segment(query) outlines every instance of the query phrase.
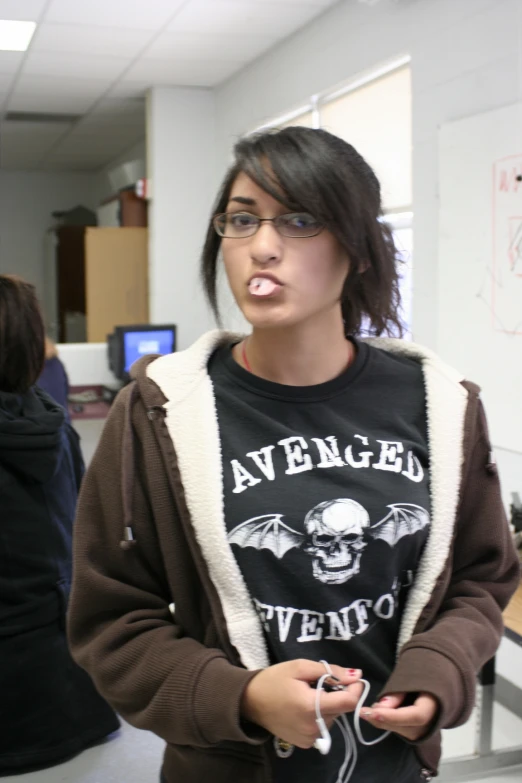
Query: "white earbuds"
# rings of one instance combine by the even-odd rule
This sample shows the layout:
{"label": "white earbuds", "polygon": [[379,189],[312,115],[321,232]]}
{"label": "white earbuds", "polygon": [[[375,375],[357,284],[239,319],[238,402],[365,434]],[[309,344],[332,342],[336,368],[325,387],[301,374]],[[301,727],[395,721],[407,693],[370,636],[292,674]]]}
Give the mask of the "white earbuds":
{"label": "white earbuds", "polygon": [[[356,736],[360,744],[367,746],[375,745],[385,739],[391,732],[385,732],[372,741],[366,741],[362,735],[360,723],[360,713],[370,691],[370,683],[366,680],[360,679],[364,686],[364,690],[355,710],[353,721],[355,736],[345,714],[336,719],[335,723],[343,738],[345,745],[345,756],[338,773],[337,783],[349,783],[357,763],[358,755]],[[320,706],[321,695],[326,680],[331,679],[338,681],[334,675],[328,662],[321,660],[327,672],[317,682],[315,701],[316,722],[321,736],[315,740],[314,747],[323,755],[327,755],[331,751],[332,741],[330,733],[322,716]],[[293,745],[286,748],[280,748],[278,739],[274,738],[276,754],[281,758],[288,758],[294,750]],[[336,690],[345,690],[344,686],[338,685]]]}
{"label": "white earbuds", "polygon": [[[349,783],[355,768],[358,756],[356,740],[347,719],[346,715],[342,715],[335,722],[343,737],[345,744],[345,757],[338,774],[337,783]],[[326,679],[335,678],[327,661],[321,660],[327,673],[320,678],[317,684],[315,704],[316,722],[321,734],[320,738],[315,741],[314,746],[321,754],[328,755],[332,744],[331,736],[321,714],[320,705],[320,699]],[[390,732],[385,732],[372,741],[367,742],[362,735],[360,723],[360,713],[370,690],[370,683],[365,680],[360,680],[364,685],[364,690],[355,710],[354,715],[354,727],[357,738],[362,745],[369,746],[377,744],[386,738]],[[343,690],[342,686],[338,687]]]}
{"label": "white earbuds", "polygon": [[322,717],[318,717],[320,718],[316,718],[316,722],[321,733],[321,737],[315,740],[314,746],[321,754],[326,755],[328,754],[331,748],[332,741],[331,736]]}

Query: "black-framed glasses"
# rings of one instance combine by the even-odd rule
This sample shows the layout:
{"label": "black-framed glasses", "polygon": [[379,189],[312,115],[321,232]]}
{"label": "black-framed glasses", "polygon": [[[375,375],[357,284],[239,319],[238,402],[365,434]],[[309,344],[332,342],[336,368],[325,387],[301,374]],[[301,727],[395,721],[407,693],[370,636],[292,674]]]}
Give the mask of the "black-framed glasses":
{"label": "black-framed glasses", "polygon": [[213,226],[219,236],[227,238],[244,238],[252,236],[257,232],[262,222],[272,222],[277,231],[283,236],[297,238],[309,238],[317,235],[324,229],[324,225],[307,212],[297,212],[280,215],[273,218],[262,218],[246,212],[220,213],[213,218]]}

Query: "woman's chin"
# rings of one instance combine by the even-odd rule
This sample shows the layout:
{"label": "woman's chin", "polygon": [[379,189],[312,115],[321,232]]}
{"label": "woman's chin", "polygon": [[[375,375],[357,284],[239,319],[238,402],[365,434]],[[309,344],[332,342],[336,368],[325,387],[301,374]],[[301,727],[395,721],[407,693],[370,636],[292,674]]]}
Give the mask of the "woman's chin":
{"label": "woman's chin", "polygon": [[287,311],[285,313],[282,307],[264,307],[252,306],[248,304],[241,308],[243,316],[253,328],[258,329],[280,328],[284,327],[293,326],[298,319]]}

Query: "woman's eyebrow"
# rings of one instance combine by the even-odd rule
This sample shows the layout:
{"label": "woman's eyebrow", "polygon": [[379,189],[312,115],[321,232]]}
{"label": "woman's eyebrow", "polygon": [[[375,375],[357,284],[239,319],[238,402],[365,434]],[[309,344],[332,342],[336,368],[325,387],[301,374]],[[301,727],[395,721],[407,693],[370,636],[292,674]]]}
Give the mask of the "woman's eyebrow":
{"label": "woman's eyebrow", "polygon": [[257,204],[256,203],[255,199],[241,196],[234,196],[229,199],[229,203],[232,202],[237,202],[241,204],[250,206],[254,206]]}

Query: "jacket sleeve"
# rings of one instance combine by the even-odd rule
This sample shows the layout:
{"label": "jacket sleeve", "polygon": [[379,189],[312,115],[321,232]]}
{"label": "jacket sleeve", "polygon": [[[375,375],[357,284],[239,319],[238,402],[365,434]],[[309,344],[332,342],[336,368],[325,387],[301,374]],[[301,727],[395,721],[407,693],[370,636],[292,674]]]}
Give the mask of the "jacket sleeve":
{"label": "jacket sleeve", "polygon": [[421,742],[442,728],[453,728],[466,722],[473,709],[477,676],[483,665],[495,655],[503,632],[502,612],[519,583],[520,575],[519,563],[507,521],[501,496],[497,469],[489,465],[491,448],[482,403],[478,401],[474,431],[475,435],[468,458],[465,462],[455,537],[451,554],[452,561],[451,574],[444,598],[436,616],[423,632],[415,634],[402,649],[395,668],[381,695],[393,693],[429,693],[436,697],[440,706],[436,721]]}
{"label": "jacket sleeve", "polygon": [[70,423],[66,423],[67,433],[71,451],[71,456],[73,469],[75,480],[76,494],[79,493],[85,470],[85,466],[81,449],[80,441],[80,437]]}
{"label": "jacket sleeve", "polygon": [[73,582],[68,618],[68,637],[73,658],[89,673],[102,696],[130,723],[139,728],[152,731],[169,743],[204,747],[228,740],[257,744],[267,738],[253,726],[251,735],[246,735],[240,720],[240,703],[244,688],[256,673],[231,664],[222,650],[208,648],[185,635],[168,608],[171,601],[164,572],[162,555],[154,527],[153,512],[139,475],[135,476],[132,492],[133,529],[139,544],[126,551],[121,547],[124,513],[122,498],[122,442],[131,394],[126,388],[114,403],[99,445],[82,484],[75,527]]}

